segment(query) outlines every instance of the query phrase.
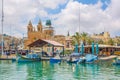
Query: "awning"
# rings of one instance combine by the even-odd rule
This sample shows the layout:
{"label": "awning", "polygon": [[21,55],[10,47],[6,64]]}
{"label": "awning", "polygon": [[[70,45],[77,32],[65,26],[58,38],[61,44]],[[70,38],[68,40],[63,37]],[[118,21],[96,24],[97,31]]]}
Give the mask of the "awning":
{"label": "awning", "polygon": [[[98,46],[101,48],[120,48],[120,46],[116,46],[108,45],[99,44]],[[83,47],[89,48],[87,47],[92,47],[92,45],[87,45]],[[96,47],[96,44],[93,46]],[[80,45],[79,47],[81,47]]]}
{"label": "awning", "polygon": [[49,44],[56,47],[63,47],[65,46],[55,41],[42,39],[39,39],[28,45],[30,47],[35,47],[33,46],[37,47],[41,47],[47,44]]}

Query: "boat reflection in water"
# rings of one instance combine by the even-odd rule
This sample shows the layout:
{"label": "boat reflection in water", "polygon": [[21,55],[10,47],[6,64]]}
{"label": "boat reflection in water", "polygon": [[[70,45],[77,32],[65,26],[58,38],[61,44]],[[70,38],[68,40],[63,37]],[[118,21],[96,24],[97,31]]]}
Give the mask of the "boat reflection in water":
{"label": "boat reflection in water", "polygon": [[66,62],[61,62],[61,64],[50,64],[50,61],[31,62],[29,63],[15,63],[4,61],[0,61],[0,70],[1,68],[0,75],[0,79],[3,80],[18,80],[16,79],[24,80],[102,80],[100,79],[105,80],[119,80],[120,76],[119,74],[120,74],[119,66],[114,66],[111,64],[112,62],[109,63],[107,62],[95,64],[66,64]]}
{"label": "boat reflection in water", "polygon": [[113,61],[113,65],[120,65],[120,57],[118,57]]}

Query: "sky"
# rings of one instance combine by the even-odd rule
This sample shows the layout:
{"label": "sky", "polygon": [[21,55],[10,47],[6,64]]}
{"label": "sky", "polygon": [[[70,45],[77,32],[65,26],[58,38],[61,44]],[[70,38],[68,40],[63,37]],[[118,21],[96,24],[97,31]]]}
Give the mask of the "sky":
{"label": "sky", "polygon": [[[27,26],[29,21],[31,20],[33,24],[34,27],[36,27],[38,23],[39,19],[40,20],[42,21],[42,25],[45,26],[45,21],[48,19],[50,19],[54,28],[55,32],[55,34],[60,35],[60,34],[65,35],[67,35],[68,31],[69,31],[71,35],[75,34],[75,32],[79,32],[79,28],[80,29],[80,33],[85,32],[91,34],[95,33],[98,34],[104,31],[109,32],[113,38],[115,36],[120,36],[120,9],[120,4],[119,6],[120,0],[4,0],[4,33],[18,37],[27,37]],[[2,7],[0,7],[0,19],[2,19]],[[2,0],[0,0],[0,6],[2,6]],[[1,31],[1,24],[0,26],[0,33]]]}

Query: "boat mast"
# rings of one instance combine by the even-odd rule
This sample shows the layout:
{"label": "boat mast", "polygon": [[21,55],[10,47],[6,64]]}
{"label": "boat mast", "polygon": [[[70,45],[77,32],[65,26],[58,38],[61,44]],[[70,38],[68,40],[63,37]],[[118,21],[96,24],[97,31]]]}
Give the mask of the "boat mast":
{"label": "boat mast", "polygon": [[23,32],[23,36],[22,45],[22,49],[24,49],[24,34]]}
{"label": "boat mast", "polygon": [[1,40],[2,44],[2,51],[1,49],[2,52],[2,56],[4,54],[3,49],[3,45],[4,47],[3,43],[4,39],[3,38],[3,25],[4,17],[3,4],[3,0],[2,1],[2,17],[1,21],[2,31],[2,37],[1,35],[2,39],[2,42]]}
{"label": "boat mast", "polygon": [[78,13],[79,20],[78,25],[79,23],[79,35],[80,33],[80,5],[79,8],[79,15]]}
{"label": "boat mast", "polygon": [[10,33],[11,37],[10,46],[10,50],[14,49],[13,48],[13,44],[12,41],[13,43],[12,39],[13,41],[12,34],[12,26],[10,24]]}

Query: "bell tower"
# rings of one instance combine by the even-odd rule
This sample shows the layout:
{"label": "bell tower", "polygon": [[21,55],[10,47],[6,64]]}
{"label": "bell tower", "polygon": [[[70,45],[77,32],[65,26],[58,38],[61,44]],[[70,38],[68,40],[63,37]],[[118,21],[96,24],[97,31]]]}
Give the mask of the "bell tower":
{"label": "bell tower", "polygon": [[51,20],[47,20],[46,22],[46,26],[44,30],[44,32],[46,35],[53,36],[54,34],[54,30],[52,26],[51,27],[52,23],[51,25]]}
{"label": "bell tower", "polygon": [[27,30],[28,38],[31,39],[32,38],[31,34],[35,31],[33,31],[33,26],[30,20],[27,27],[28,32]]}
{"label": "bell tower", "polygon": [[28,33],[31,32],[33,32],[33,26],[30,20],[29,23],[27,27],[28,29]]}
{"label": "bell tower", "polygon": [[42,33],[42,24],[40,19],[37,26],[37,28],[38,32]]}

